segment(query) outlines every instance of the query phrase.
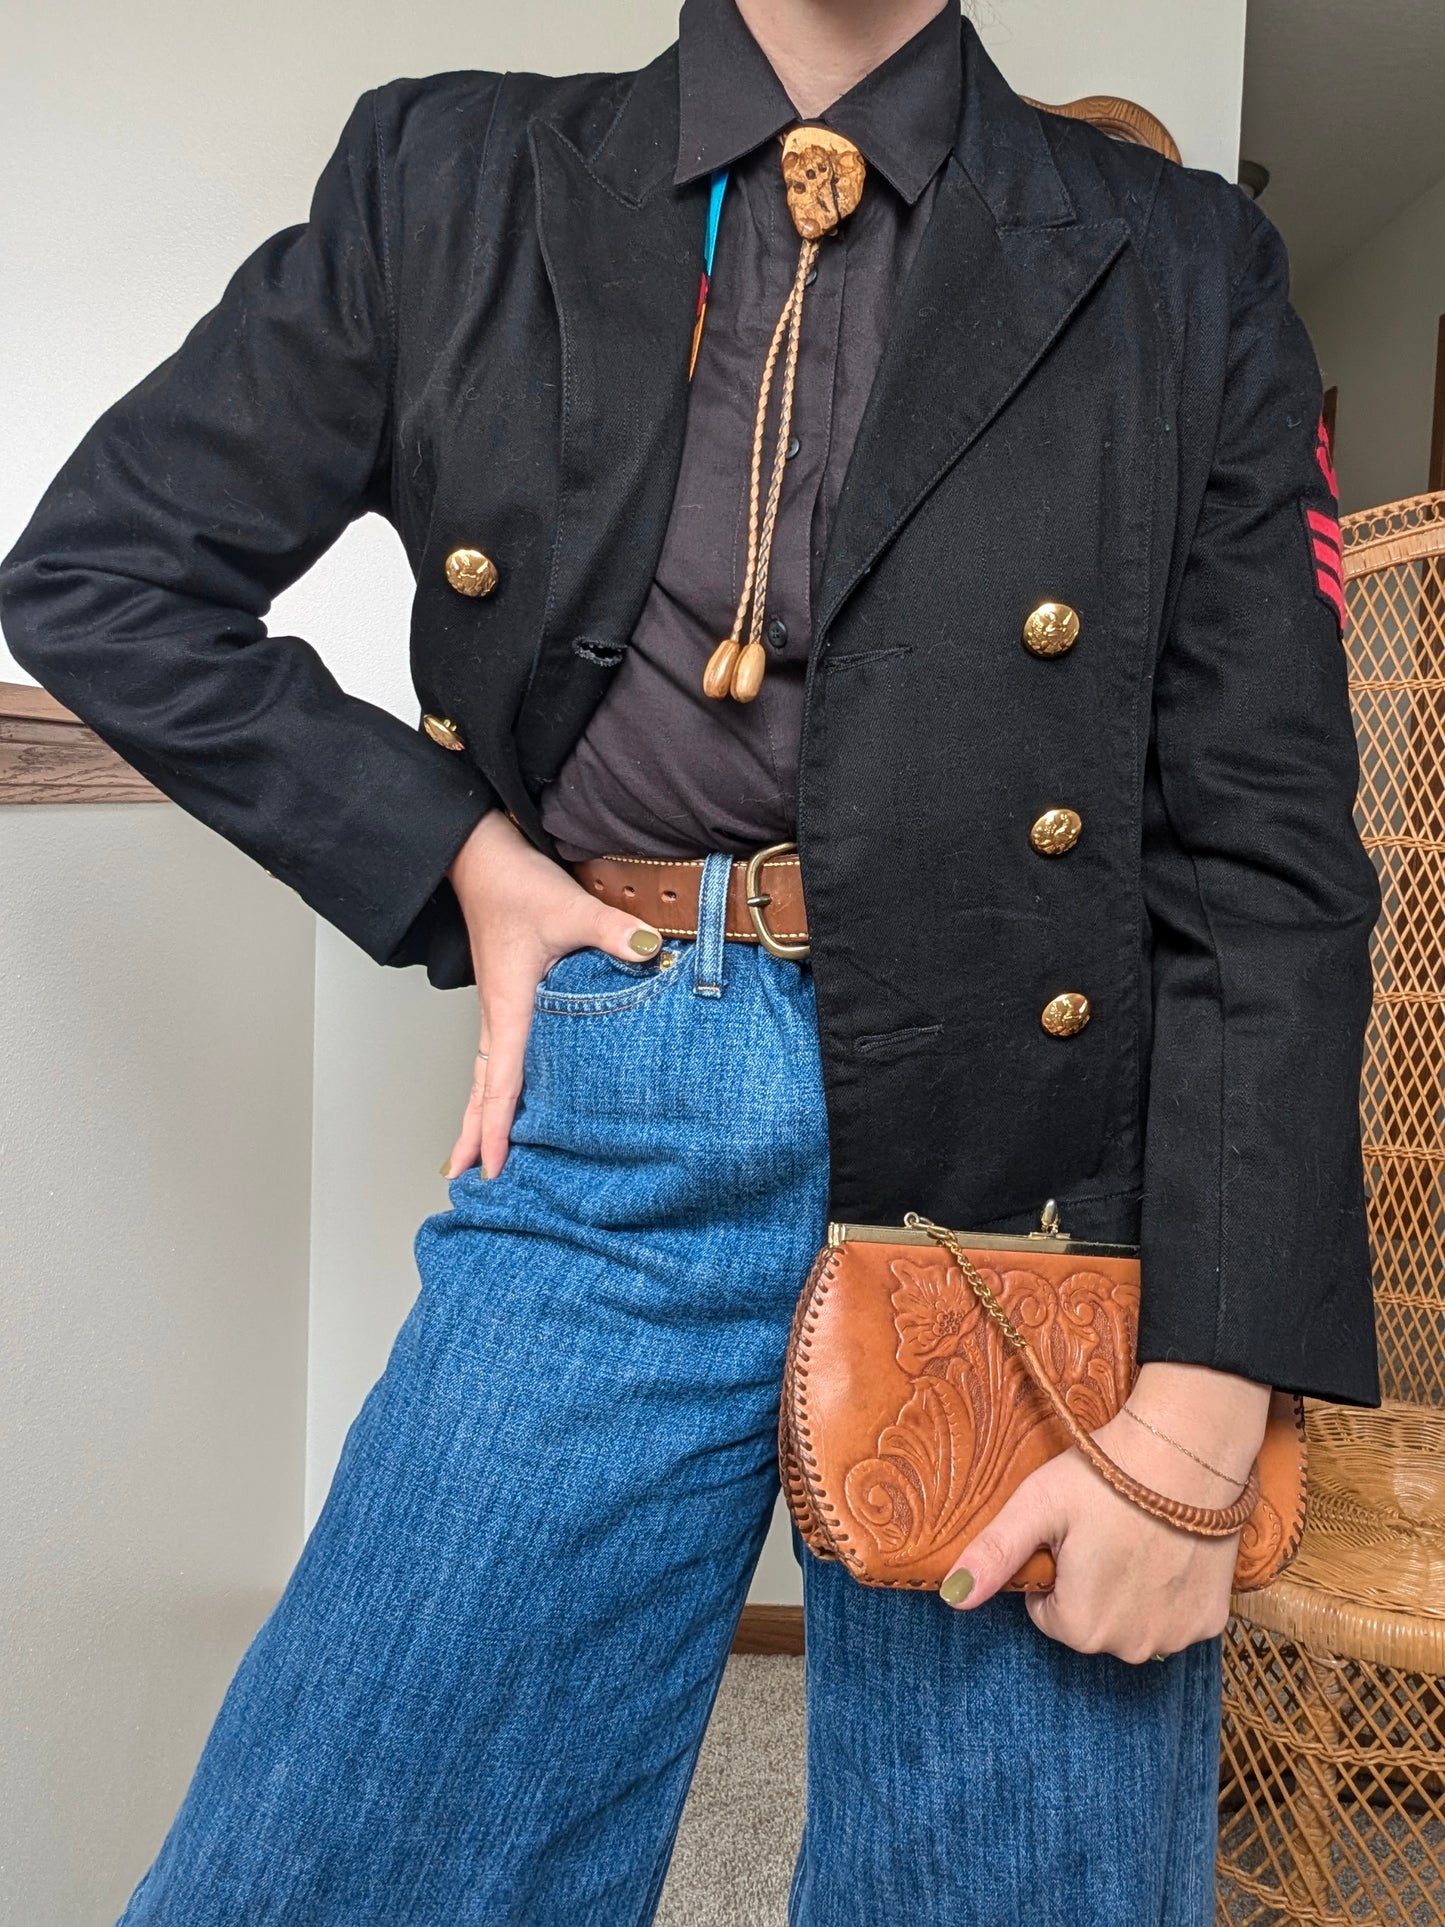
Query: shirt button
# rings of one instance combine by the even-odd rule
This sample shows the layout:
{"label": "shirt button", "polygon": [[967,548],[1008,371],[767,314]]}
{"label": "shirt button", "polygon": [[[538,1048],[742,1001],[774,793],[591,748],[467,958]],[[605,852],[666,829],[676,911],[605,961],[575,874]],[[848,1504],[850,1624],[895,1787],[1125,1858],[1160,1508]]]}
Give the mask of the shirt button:
{"label": "shirt button", "polygon": [[792,436],[787,445],[785,453],[786,459],[791,460],[797,455],[800,449],[800,442],[797,436]]}
{"label": "shirt button", "polygon": [[818,269],[815,264],[809,271],[805,278],[804,287],[813,285],[818,276]]}
{"label": "shirt button", "polygon": [[788,639],[788,632],[785,622],[780,618],[774,617],[767,624],[766,633],[769,643],[776,649],[781,649],[785,647]]}

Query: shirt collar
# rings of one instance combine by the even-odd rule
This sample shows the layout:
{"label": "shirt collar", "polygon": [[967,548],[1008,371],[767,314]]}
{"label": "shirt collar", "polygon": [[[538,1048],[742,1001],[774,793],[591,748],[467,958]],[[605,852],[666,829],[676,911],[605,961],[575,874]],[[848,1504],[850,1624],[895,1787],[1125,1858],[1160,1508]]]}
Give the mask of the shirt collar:
{"label": "shirt collar", "polygon": [[[962,96],[961,30],[956,0],[946,0],[940,12],[894,54],[815,119],[856,143],[870,167],[877,169],[910,205],[917,200],[956,141]],[[679,38],[680,132],[675,184],[682,185],[731,164],[801,119],[763,52],[746,27],[733,0],[683,0]]]}

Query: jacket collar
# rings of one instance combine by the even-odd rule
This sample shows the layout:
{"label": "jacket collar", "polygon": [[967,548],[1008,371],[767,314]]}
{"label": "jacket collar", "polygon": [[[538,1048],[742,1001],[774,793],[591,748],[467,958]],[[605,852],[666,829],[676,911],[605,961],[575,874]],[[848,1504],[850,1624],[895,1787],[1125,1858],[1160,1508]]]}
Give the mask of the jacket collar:
{"label": "jacket collar", "polygon": [[651,200],[662,187],[672,185],[676,161],[679,126],[679,50],[675,43],[634,75],[625,77],[625,92],[598,139],[589,138],[589,130],[578,128],[565,111],[539,117],[539,123],[551,129],[572,149],[582,167],[601,188],[632,208]]}
{"label": "jacket collar", "polygon": [[962,107],[954,148],[956,157],[1001,230],[1068,225],[1076,216],[1044,130],[1040,114],[1013,90],[989,56],[970,21],[962,22],[963,70]]}
{"label": "jacket collar", "polygon": [[[961,42],[957,0],[948,0],[930,22],[815,119],[854,142],[866,159],[910,205],[917,200],[948,155],[957,134],[961,107]],[[683,0],[678,44],[680,125],[676,182],[680,186],[737,161],[800,120],[799,113],[738,11],[735,0]]]}
{"label": "jacket collar", "polygon": [[[1037,112],[1015,93],[989,56],[970,20],[960,20],[961,105],[951,150],[1001,230],[1069,225],[1077,217]],[[597,141],[580,138],[560,114],[552,123],[599,185],[635,207],[669,185],[689,205],[693,197],[676,181],[682,163],[680,94],[683,70],[680,46],[674,45],[631,79],[620,105]],[[779,97],[787,101],[779,82],[739,19],[738,26]],[[797,115],[788,101],[784,126]],[[939,27],[937,20],[922,31],[927,35]],[[687,171],[689,183],[704,169]]]}

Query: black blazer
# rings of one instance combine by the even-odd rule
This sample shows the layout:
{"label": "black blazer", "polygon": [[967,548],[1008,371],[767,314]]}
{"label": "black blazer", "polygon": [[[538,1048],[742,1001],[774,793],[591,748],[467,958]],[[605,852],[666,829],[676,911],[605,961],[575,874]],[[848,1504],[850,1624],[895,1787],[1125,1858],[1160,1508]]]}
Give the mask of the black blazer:
{"label": "black blazer", "polygon": [[[1316,446],[1320,383],[1273,228],[1234,187],[1023,104],[965,24],[965,103],[957,138],[862,426],[821,579],[803,749],[800,829],[830,1116],[834,1215],[890,1222],[914,1207],[962,1228],[1030,1228],[1050,1195],[1073,1232],[1144,1245],[1144,1357],[1194,1361],[1328,1396],[1368,1402],[1377,1393],[1356,1102],[1377,882],[1351,823],[1356,764],[1337,618],[1313,559],[1306,513],[1335,509]],[[390,84],[360,101],[318,186],[310,221],[262,245],[178,352],[98,422],[54,483],[0,575],[5,630],[17,659],[169,795],[262,862],[379,961],[425,961],[438,984],[468,980],[465,934],[443,871],[483,809],[500,801],[543,848],[537,806],[629,644],[660,546],[680,450],[707,187],[674,188],[678,71],[671,51],[638,74],[557,79],[464,73]],[[368,510],[393,521],[417,575],[411,645],[419,708],[456,720],[462,756],[342,692],[306,643],[264,631],[270,600]],[[1045,597],[1081,613],[1079,642],[1051,659],[1023,647],[1024,618]],[[493,556],[501,586],[481,601],[453,592],[443,561],[459,545]],[[1052,861],[1030,849],[1030,823],[1057,804],[1082,814],[1078,848]],[[1041,1009],[1068,990],[1087,993],[1094,1017],[1076,1037],[1046,1035]]]}

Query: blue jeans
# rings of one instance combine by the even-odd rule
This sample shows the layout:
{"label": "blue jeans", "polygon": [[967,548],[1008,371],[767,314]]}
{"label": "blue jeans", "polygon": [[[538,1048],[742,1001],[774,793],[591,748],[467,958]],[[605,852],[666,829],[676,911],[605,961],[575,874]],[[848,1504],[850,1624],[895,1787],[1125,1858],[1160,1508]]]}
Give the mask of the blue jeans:
{"label": "blue jeans", "polygon": [[[776,1494],[775,1427],[780,1372],[794,1300],[824,1229],[827,1147],[810,974],[721,936],[726,863],[706,868],[699,941],[670,947],[671,964],[625,965],[588,951],[563,959],[539,990],[513,1152],[497,1181],[467,1172],[417,1238],[421,1293],[349,1437],[330,1496],[284,1596],[241,1663],[172,1831],[124,1917],[125,1927],[627,1927],[651,1920],[695,1758]],[[793,1927],[1201,1927],[1211,1924],[1219,1669],[1212,1644],[1139,1669],[1076,1654],[1036,1634],[1016,1597],[958,1615],[930,1595],[870,1591],[807,1557],[808,1821],[791,1900]]]}

